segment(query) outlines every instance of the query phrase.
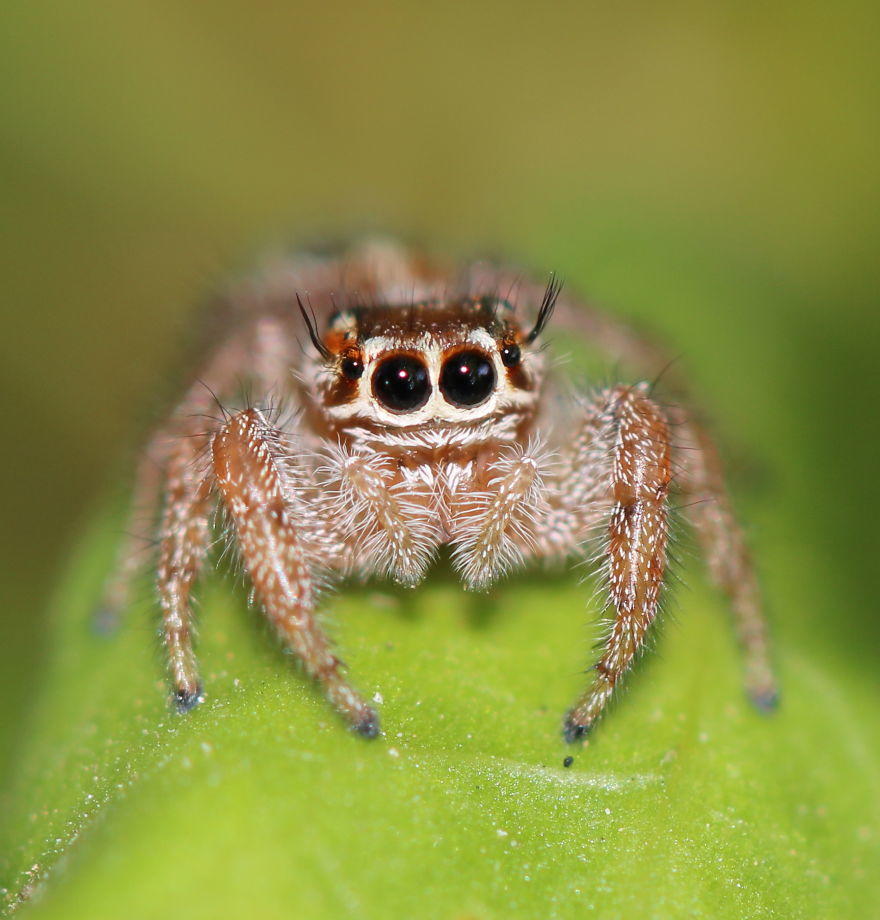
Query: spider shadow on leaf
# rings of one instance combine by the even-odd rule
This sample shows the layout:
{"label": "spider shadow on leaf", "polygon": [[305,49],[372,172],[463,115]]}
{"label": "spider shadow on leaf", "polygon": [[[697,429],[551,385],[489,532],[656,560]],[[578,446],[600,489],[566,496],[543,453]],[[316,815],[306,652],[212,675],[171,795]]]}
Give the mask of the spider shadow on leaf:
{"label": "spider shadow on leaf", "polygon": [[414,588],[401,585],[389,580],[368,580],[363,588],[343,586],[342,590],[363,591],[366,596],[372,597],[374,606],[387,606],[400,618],[407,621],[418,621],[427,616],[419,594],[424,587],[435,586],[455,592],[456,612],[469,628],[481,631],[490,630],[497,620],[510,614],[509,596],[521,588],[533,590],[544,587],[551,593],[574,577],[569,570],[562,568],[546,570],[539,567],[516,571],[494,584],[487,591],[469,591],[462,586],[461,579],[453,566],[451,553],[448,547],[444,547],[428,573],[424,583]]}

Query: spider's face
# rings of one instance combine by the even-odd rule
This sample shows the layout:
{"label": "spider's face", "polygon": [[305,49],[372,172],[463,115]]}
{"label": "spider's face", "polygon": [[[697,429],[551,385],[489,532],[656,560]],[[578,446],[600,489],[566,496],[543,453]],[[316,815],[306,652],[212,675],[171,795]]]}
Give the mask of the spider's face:
{"label": "spider's face", "polygon": [[322,342],[327,354],[315,365],[311,388],[322,413],[336,425],[367,426],[374,429],[468,428],[497,420],[508,430],[512,421],[530,415],[536,407],[544,374],[544,357],[522,332],[509,305],[494,298],[466,298],[455,303],[429,302],[413,306],[361,308],[336,314]]}

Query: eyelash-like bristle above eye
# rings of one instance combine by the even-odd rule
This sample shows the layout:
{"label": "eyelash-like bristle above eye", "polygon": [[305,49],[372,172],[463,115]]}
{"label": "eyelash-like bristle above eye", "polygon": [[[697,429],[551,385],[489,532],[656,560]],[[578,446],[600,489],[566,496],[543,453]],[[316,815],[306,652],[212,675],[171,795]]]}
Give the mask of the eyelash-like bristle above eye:
{"label": "eyelash-like bristle above eye", "polygon": [[306,324],[311,341],[314,346],[325,360],[329,361],[334,359],[332,352],[328,349],[320,339],[317,332],[317,320],[310,303],[309,307],[310,313],[306,310],[298,291],[295,296],[301,313]]}
{"label": "eyelash-like bristle above eye", "polygon": [[535,325],[524,341],[530,345],[543,331],[552,314],[563,286],[563,282],[555,272],[551,274],[542,299]]}

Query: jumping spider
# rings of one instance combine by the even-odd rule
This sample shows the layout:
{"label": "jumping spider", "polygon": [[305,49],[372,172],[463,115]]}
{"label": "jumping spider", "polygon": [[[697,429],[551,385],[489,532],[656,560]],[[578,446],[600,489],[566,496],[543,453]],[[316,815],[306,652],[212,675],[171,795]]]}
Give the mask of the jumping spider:
{"label": "jumping spider", "polygon": [[[611,624],[589,685],[564,718],[564,737],[571,742],[591,730],[646,639],[666,576],[668,516],[673,493],[695,525],[712,577],[730,596],[746,658],[746,690],[758,705],[768,709],[777,698],[759,592],[742,534],[730,507],[715,449],[704,430],[679,408],[660,408],[646,383],[611,386],[589,395],[568,398],[548,373],[547,358],[538,341],[552,312],[607,355],[655,372],[665,362],[658,351],[617,322],[560,296],[560,284],[536,285],[510,269],[479,263],[451,271],[389,244],[367,243],[337,257],[298,255],[232,288],[226,296],[228,322],[176,409],[150,440],[138,470],[135,504],[154,511],[163,493],[157,584],[174,699],[181,713],[201,702],[202,690],[192,646],[191,592],[210,545],[212,507],[219,501],[259,606],[338,711],[358,733],[372,738],[380,732],[377,715],[347,680],[316,615],[316,588],[335,576],[382,574],[410,587],[420,583],[438,549],[446,544],[465,588],[483,590],[508,571],[535,560],[585,558],[598,528]],[[130,537],[104,599],[110,611],[123,608],[138,558],[137,541]],[[205,424],[215,401],[231,398],[245,379],[264,402]],[[269,402],[294,411],[270,413]]]}

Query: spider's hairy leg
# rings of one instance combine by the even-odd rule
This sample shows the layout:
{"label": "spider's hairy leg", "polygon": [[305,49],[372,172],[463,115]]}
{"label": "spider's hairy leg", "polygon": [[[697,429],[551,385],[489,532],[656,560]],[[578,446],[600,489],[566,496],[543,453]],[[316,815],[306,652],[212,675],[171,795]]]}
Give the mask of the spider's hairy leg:
{"label": "spider's hairy leg", "polygon": [[[581,443],[586,455],[602,446],[593,442],[592,434],[606,441],[610,456],[610,474],[606,480],[611,506],[605,562],[610,600],[616,613],[599,661],[594,665],[594,681],[565,717],[564,736],[570,742],[582,737],[592,728],[642,645],[657,611],[666,565],[668,495],[671,478],[671,451],[668,426],[661,409],[647,397],[648,387],[644,384],[633,387],[617,387],[600,395],[586,419],[586,434]],[[587,465],[582,469],[572,466],[572,475],[589,476],[596,472]]]}
{"label": "spider's hairy leg", "polygon": [[[712,578],[730,598],[739,637],[745,653],[745,682],[747,693],[759,709],[773,709],[778,699],[777,682],[771,665],[769,632],[763,609],[762,598],[745,536],[732,508],[717,447],[705,429],[689,418],[693,413],[670,409],[669,419],[674,431],[675,469],[681,471],[680,484],[689,517],[694,525]],[[624,323],[592,307],[569,300],[563,295],[558,302],[554,316],[555,324],[577,331],[584,339],[613,361],[620,361],[641,376],[664,379],[665,388],[680,395],[688,402],[686,382],[666,351]],[[538,299],[541,290],[535,286],[531,293],[532,299]]]}
{"label": "spider's hairy leg", "polygon": [[197,380],[191,385],[167,420],[154,431],[138,462],[125,536],[120,545],[114,567],[95,615],[96,625],[101,632],[112,631],[129,602],[132,583],[152,555],[144,550],[150,546],[161,496],[166,490],[165,481],[171,456],[181,438],[191,437],[211,426],[212,416],[223,411],[216,404],[216,394],[226,394],[247,357],[246,341],[239,334],[231,338],[209,358]]}
{"label": "spider's hairy leg", "polygon": [[708,433],[694,421],[685,419],[682,414],[677,430],[676,441],[682,452],[677,458],[682,470],[681,484],[690,517],[695,527],[704,557],[712,579],[730,598],[739,639],[745,654],[745,689],[758,709],[767,710],[774,708],[778,700],[778,688],[771,662],[769,634],[753,564],[742,529],[733,512],[724,480],[722,464],[716,448]]}
{"label": "spider's hairy leg", "polygon": [[285,643],[298,655],[310,676],[320,682],[328,698],[358,733],[371,738],[379,733],[378,717],[343,676],[340,663],[315,617],[315,561],[310,558],[303,532],[303,522],[289,461],[277,432],[272,429],[258,410],[250,409],[238,414],[216,434],[212,446],[214,475],[225,507],[230,515],[244,564],[263,609]]}
{"label": "spider's hairy leg", "polygon": [[208,546],[211,499],[210,478],[203,462],[206,438],[180,437],[169,461],[166,488],[166,504],[161,527],[157,586],[162,613],[164,637],[176,707],[181,713],[190,710],[202,700],[202,690],[192,643],[192,614],[190,600],[192,587],[203,565]]}
{"label": "spider's hairy leg", "polygon": [[93,619],[96,630],[101,633],[111,633],[119,623],[121,613],[129,605],[132,583],[146,562],[147,551],[152,544],[165,474],[164,470],[171,441],[161,433],[154,436],[143,450],[137,465],[127,524],[110,577],[106,581],[101,599],[95,611]]}

